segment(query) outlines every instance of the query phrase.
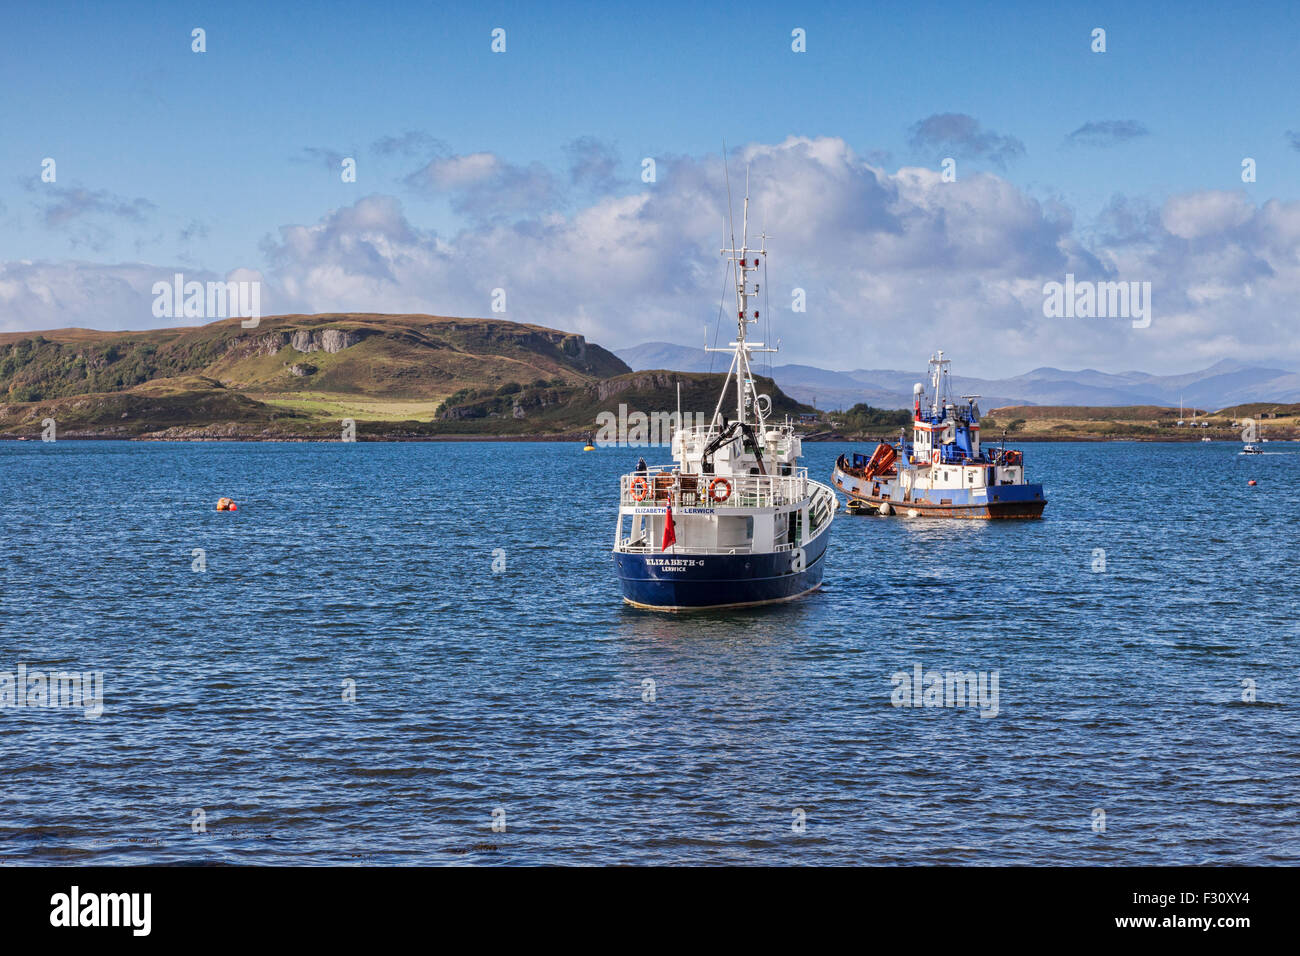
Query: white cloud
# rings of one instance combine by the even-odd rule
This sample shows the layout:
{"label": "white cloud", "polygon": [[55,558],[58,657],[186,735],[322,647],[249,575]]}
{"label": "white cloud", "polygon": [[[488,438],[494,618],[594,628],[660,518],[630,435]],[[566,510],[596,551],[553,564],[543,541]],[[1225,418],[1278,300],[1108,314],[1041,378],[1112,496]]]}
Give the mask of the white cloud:
{"label": "white cloud", "polygon": [[423,173],[432,187],[440,189],[460,189],[479,184],[498,174],[504,165],[497,157],[490,153],[481,152],[473,154],[435,159],[424,168]]}
{"label": "white cloud", "polygon": [[472,154],[438,156],[406,178],[406,184],[417,190],[448,197],[453,211],[474,221],[502,220],[554,207],[560,200],[561,190],[557,177],[539,163],[520,166],[508,163],[491,153],[480,152]]}
{"label": "white cloud", "polygon": [[159,278],[159,269],[143,265],[99,265],[81,261],[43,262],[21,260],[0,264],[0,331],[70,327],[88,327],[108,329],[139,328],[158,324],[151,312],[150,286]]}
{"label": "white cloud", "polygon": [[[223,276],[207,271],[140,263],[100,264],[81,261],[41,261],[19,260],[0,263],[0,332],[65,328],[91,328],[105,330],[129,330],[178,325],[192,325],[202,320],[160,320],[153,315],[153,284],[160,281],[171,283],[176,273],[182,273],[187,281],[236,280],[264,279],[258,270],[236,269]],[[282,294],[273,297],[286,304],[292,301]],[[281,306],[280,311],[295,310]]]}
{"label": "white cloud", "polygon": [[1182,239],[1196,239],[1230,231],[1250,221],[1255,212],[1254,203],[1242,192],[1205,191],[1170,198],[1165,204],[1161,214],[1162,223],[1169,233]]}

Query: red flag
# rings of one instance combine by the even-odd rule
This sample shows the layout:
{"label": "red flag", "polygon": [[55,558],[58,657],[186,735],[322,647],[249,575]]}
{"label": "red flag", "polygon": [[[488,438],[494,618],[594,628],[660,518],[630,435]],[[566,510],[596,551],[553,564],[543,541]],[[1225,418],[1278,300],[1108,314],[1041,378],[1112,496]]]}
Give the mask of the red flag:
{"label": "red flag", "polygon": [[664,534],[661,548],[661,552],[666,550],[676,542],[675,526],[673,518],[670,503],[667,507]]}

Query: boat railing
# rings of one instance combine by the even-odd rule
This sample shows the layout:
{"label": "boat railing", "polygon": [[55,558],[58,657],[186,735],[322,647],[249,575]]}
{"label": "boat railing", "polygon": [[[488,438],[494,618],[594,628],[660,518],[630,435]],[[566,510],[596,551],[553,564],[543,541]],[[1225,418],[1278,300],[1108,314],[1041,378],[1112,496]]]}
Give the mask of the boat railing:
{"label": "boat railing", "polygon": [[806,468],[797,468],[787,475],[730,475],[684,474],[672,468],[653,468],[624,475],[620,477],[620,502],[621,506],[724,507],[755,508],[778,507],[808,498],[810,488]]}
{"label": "boat railing", "polygon": [[[722,550],[716,548],[684,546],[674,543],[667,550],[663,550],[660,544],[647,542],[644,538],[634,540],[630,537],[620,539],[617,549],[619,552],[630,553],[662,554],[666,556],[699,554],[704,555],[730,555],[758,553],[749,545],[732,547]],[[783,542],[770,549],[760,553],[773,553],[789,551],[799,547],[798,542]]]}
{"label": "boat railing", "polygon": [[[634,539],[630,537],[620,538],[616,550],[627,553],[641,553],[673,555],[689,555],[693,554],[712,555],[724,554],[729,555],[756,553],[751,545],[735,546],[723,550],[707,547],[684,546],[674,543],[665,551],[660,544],[647,541],[644,537]],[[777,553],[790,551],[801,547],[802,541],[787,541],[776,544],[773,548],[760,553]]]}
{"label": "boat railing", "polygon": [[[710,424],[695,425],[676,429],[675,434],[681,436],[685,439],[696,438],[713,439],[720,431],[721,427],[718,423]],[[770,421],[762,427],[764,432],[776,432],[786,436],[795,434],[795,423],[774,422]]]}

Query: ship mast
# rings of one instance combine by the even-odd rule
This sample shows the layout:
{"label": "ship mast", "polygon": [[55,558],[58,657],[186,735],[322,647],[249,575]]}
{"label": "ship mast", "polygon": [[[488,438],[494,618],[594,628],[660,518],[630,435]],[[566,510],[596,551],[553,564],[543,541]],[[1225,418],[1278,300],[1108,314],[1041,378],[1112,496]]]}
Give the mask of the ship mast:
{"label": "ship mast", "polygon": [[951,361],[943,358],[943,350],[939,350],[936,356],[932,356],[930,360],[931,370],[931,382],[934,389],[934,397],[932,405],[932,414],[936,417],[944,406],[944,398],[943,377],[947,372],[947,367]]}
{"label": "ship mast", "polygon": [[[736,375],[736,421],[747,423],[746,408],[752,402],[760,429],[765,425],[766,413],[758,401],[758,395],[753,381],[750,358],[753,352],[777,352],[775,348],[765,347],[764,342],[747,342],[748,325],[760,321],[760,311],[752,306],[757,303],[761,287],[757,280],[757,273],[766,254],[765,242],[768,235],[763,233],[759,235],[760,247],[752,251],[748,246],[749,175],[746,169],[746,192],[743,205],[741,242],[738,249],[735,243],[734,226],[731,235],[731,247],[720,250],[722,255],[735,265],[736,283],[737,338],[725,348],[710,348],[706,346],[706,351],[731,352],[733,357],[726,381],[712,420],[711,427],[717,424],[731,375]],[[730,193],[728,184],[728,199],[730,216]]]}

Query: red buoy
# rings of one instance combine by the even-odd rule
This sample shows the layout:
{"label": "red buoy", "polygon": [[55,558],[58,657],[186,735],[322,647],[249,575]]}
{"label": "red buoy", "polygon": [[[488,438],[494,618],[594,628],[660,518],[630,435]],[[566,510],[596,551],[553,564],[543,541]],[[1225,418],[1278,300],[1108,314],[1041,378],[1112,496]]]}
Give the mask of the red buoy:
{"label": "red buoy", "polygon": [[1248,485],[1251,486],[1256,486],[1257,484],[1256,480],[1252,479],[1248,481]]}

